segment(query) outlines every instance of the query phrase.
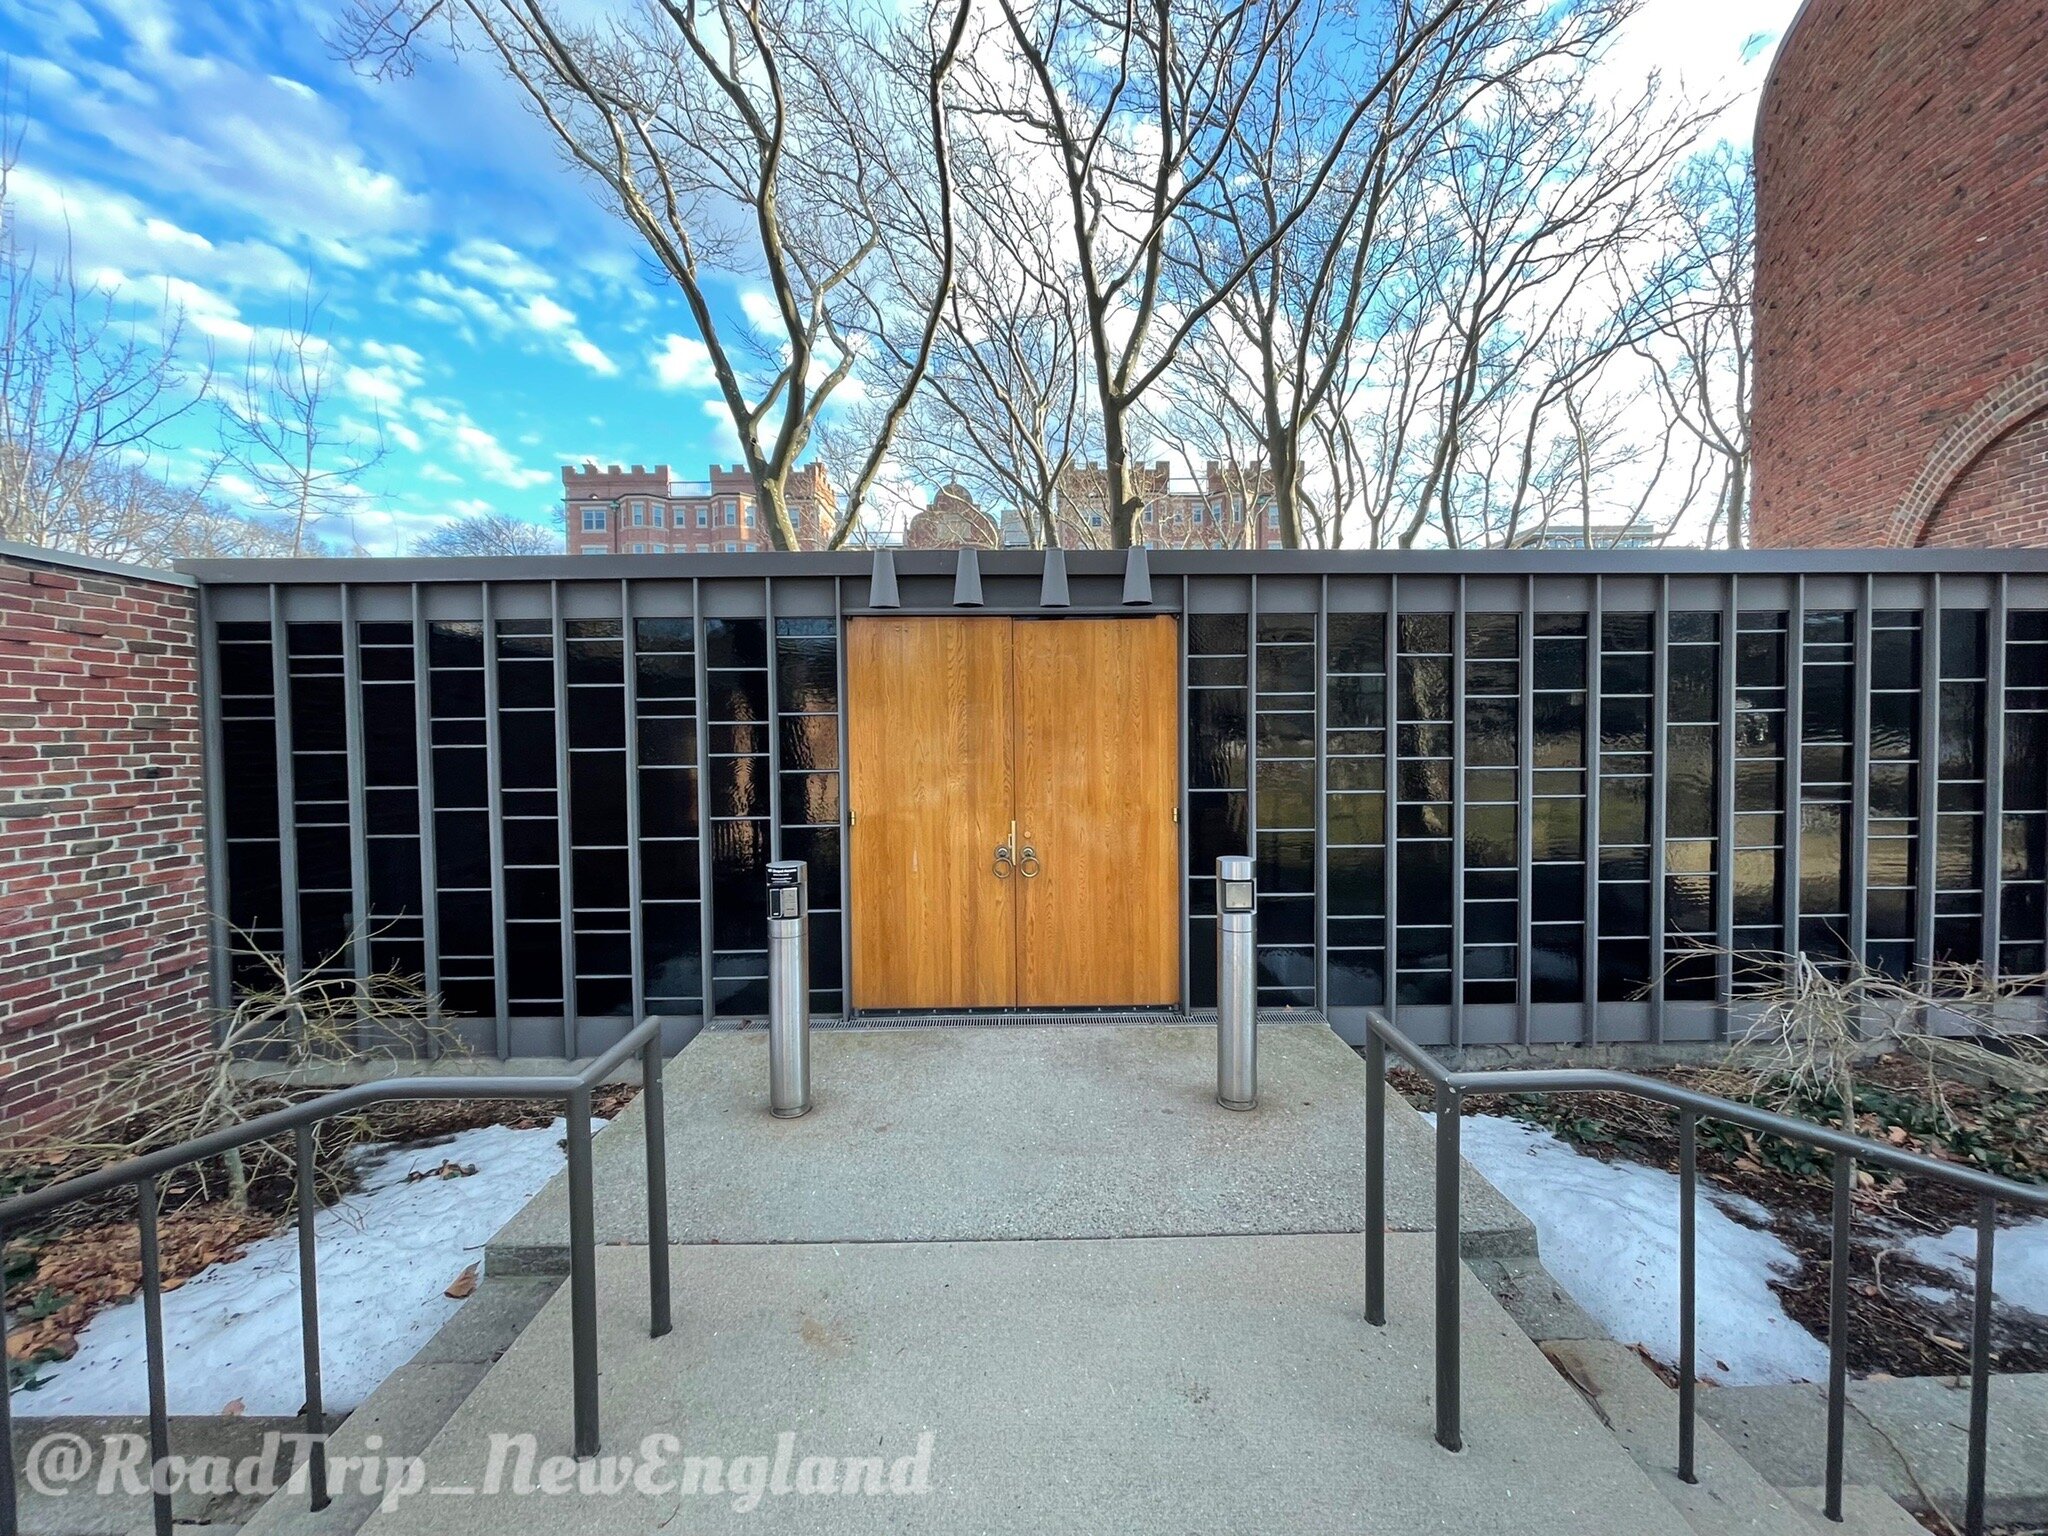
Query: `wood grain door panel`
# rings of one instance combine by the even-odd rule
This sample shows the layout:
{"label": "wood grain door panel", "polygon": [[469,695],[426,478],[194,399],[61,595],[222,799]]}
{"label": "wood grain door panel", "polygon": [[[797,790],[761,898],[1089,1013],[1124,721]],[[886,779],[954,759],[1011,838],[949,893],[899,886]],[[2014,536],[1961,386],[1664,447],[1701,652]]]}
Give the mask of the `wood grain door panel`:
{"label": "wood grain door panel", "polygon": [[852,1001],[860,1009],[1001,1008],[1016,1004],[1016,876],[1001,881],[992,875],[994,851],[1008,836],[1013,804],[1011,620],[920,618],[851,620],[848,629],[848,708]]}
{"label": "wood grain door panel", "polygon": [[1020,844],[1035,851],[1038,871],[1019,890],[1017,992],[1021,1007],[1171,1005],[1179,998],[1179,932],[1177,643],[1174,619],[1165,617],[1015,621],[1012,670],[1016,699],[1016,811]]}

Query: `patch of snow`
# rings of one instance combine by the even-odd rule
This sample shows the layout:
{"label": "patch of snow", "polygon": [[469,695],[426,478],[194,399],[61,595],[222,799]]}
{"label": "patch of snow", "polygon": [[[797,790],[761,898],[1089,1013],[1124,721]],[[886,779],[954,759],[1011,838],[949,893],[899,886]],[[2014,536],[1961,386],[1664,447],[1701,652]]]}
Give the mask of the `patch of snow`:
{"label": "patch of snow", "polygon": [[[462,1303],[443,1295],[502,1225],[564,1166],[562,1119],[544,1128],[478,1127],[426,1146],[373,1145],[355,1153],[361,1183],[346,1199],[319,1212],[315,1223],[324,1402],[331,1412],[353,1409],[396,1368],[410,1360]],[[251,1244],[240,1259],[209,1268],[163,1296],[169,1412],[211,1416],[238,1398],[249,1416],[295,1415],[304,1404],[296,1225]],[[72,1359],[42,1367],[43,1386],[13,1396],[16,1415],[122,1415],[148,1412],[143,1310],[138,1300],[107,1309],[80,1331]],[[406,1178],[438,1168],[447,1161],[478,1170],[469,1176]]]}
{"label": "patch of snow", "polygon": [[[1551,1133],[1516,1119],[1470,1114],[1461,1132],[1463,1155],[1536,1225],[1543,1264],[1564,1290],[1616,1340],[1641,1346],[1660,1363],[1673,1364],[1678,1350],[1678,1178],[1660,1169],[1624,1161],[1605,1162],[1581,1153]],[[1702,1183],[1697,1215],[1696,1316],[1700,1376],[1731,1386],[1824,1379],[1828,1362],[1825,1346],[1786,1313],[1767,1281],[1797,1272],[1798,1257],[1776,1236],[1731,1218],[1730,1212],[1754,1223],[1768,1219],[1762,1207]]]}
{"label": "patch of snow", "polygon": [[[2036,1217],[2009,1227],[2001,1227],[1996,1234],[1992,1264],[1994,1297],[2010,1305],[2048,1317],[2048,1217]],[[1959,1226],[1941,1235],[1919,1235],[1903,1245],[1908,1254],[1930,1266],[1954,1274],[1967,1285],[1975,1273],[1976,1233],[1974,1226]]]}

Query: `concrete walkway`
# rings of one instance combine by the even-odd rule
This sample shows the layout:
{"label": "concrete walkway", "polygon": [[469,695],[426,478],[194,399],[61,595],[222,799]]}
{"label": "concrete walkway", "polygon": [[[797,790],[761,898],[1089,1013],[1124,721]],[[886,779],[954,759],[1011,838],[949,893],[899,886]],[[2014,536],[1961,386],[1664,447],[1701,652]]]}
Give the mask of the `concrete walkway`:
{"label": "concrete walkway", "polygon": [[[1074,1533],[1457,1532],[1485,1536],[1692,1536],[1628,1455],[1474,1279],[1465,1284],[1468,1373],[1485,1387],[1469,1404],[1467,1451],[1452,1457],[1431,1442],[1428,1311],[1408,1305],[1381,1331],[1362,1322],[1362,1241],[1353,1235],[1058,1242],[706,1246],[677,1250],[678,1329],[663,1341],[644,1337],[645,1260],[624,1248],[601,1254],[604,1446],[624,1487],[607,1496],[517,1491],[518,1439],[504,1441],[492,1492],[493,1436],[533,1436],[530,1484],[569,1447],[567,1292],[562,1290],[427,1450],[427,1488],[364,1526],[365,1536],[457,1536],[747,1530]],[[906,1493],[784,1493],[748,1498],[787,1434],[790,1485],[807,1457],[913,1457],[929,1432],[929,1452],[903,1469]],[[1400,1235],[1389,1241],[1395,1294],[1427,1294],[1428,1240]],[[688,1456],[721,1460],[718,1491],[660,1488]],[[633,1486],[648,1434],[670,1465]],[[730,1462],[759,1457],[731,1492]]]}
{"label": "concrete walkway", "polygon": [[[1364,1228],[1365,1064],[1322,1024],[1261,1029],[1259,1109],[1231,1113],[1214,1103],[1214,1031],[1195,1027],[911,1028],[813,1033],[814,1110],[795,1121],[766,1113],[766,1034],[759,1031],[705,1033],[674,1059],[665,1074],[672,1239],[679,1243],[906,1242],[1356,1232]],[[644,1242],[645,1220],[641,1106],[636,1102],[595,1143],[596,1222],[601,1243]],[[1390,1091],[1388,1225],[1394,1231],[1427,1231],[1431,1223],[1431,1131]],[[491,1243],[492,1272],[559,1271],[566,1267],[566,1180],[558,1178]],[[1534,1228],[1481,1178],[1467,1170],[1464,1193],[1467,1257],[1534,1257]]]}
{"label": "concrete walkway", "polygon": [[[676,1331],[647,1339],[641,1123],[636,1106],[595,1143],[603,1453],[579,1475],[571,1450],[567,1288],[556,1295],[425,1447],[426,1486],[369,1518],[369,1536],[771,1529],[839,1531],[1500,1533],[1518,1536],[1699,1536],[1471,1272],[1464,1274],[1466,1450],[1451,1456],[1433,1443],[1429,1134],[1417,1115],[1389,1098],[1390,1326],[1364,1323],[1364,1065],[1322,1026],[1265,1029],[1259,1110],[1236,1115],[1213,1104],[1213,1032],[1185,1025],[839,1031],[814,1036],[815,1110],[792,1122],[765,1112],[765,1041],[759,1033],[711,1033],[690,1044],[666,1071]],[[501,1232],[487,1255],[491,1275],[566,1267],[566,1204],[558,1181]],[[1468,1169],[1469,1250],[1497,1265],[1535,1252],[1530,1225]]]}

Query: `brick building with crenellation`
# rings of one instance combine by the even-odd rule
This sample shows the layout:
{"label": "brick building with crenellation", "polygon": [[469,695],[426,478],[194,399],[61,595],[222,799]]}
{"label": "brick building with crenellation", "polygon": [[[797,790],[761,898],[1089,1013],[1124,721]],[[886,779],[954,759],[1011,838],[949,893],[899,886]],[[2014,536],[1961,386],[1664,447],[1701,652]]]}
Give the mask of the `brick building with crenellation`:
{"label": "brick building with crenellation", "polygon": [[[668,465],[600,466],[588,463],[562,469],[564,515],[568,549],[583,554],[743,553],[775,547],[760,510],[755,482],[745,468],[712,465],[706,481],[677,480]],[[837,501],[823,466],[815,463],[794,469],[787,480],[787,504],[802,550],[826,548],[836,524]]]}

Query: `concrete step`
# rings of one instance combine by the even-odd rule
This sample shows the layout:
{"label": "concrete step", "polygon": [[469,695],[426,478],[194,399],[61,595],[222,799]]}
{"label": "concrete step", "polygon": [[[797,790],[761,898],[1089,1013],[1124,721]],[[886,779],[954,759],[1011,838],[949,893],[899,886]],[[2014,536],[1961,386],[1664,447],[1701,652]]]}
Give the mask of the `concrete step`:
{"label": "concrete step", "polygon": [[[473,1294],[412,1361],[394,1371],[330,1436],[328,1446],[332,1498],[325,1509],[313,1511],[307,1491],[280,1490],[261,1505],[242,1529],[245,1536],[353,1536],[384,1502],[391,1458],[419,1457],[558,1287],[546,1278],[486,1276]],[[340,1458],[365,1458],[375,1468],[343,1471]]]}
{"label": "concrete step", "polygon": [[[1465,1281],[1465,1449],[1450,1455],[1432,1441],[1431,1240],[1411,1233],[1389,1236],[1390,1321],[1382,1330],[1363,1322],[1363,1239],[1354,1234],[1013,1242],[690,1245],[675,1249],[676,1331],[647,1339],[645,1249],[606,1246],[597,1252],[603,1457],[615,1457],[609,1493],[521,1494],[503,1437],[527,1436],[529,1480],[575,1476],[570,1450],[568,1294],[561,1290],[427,1448],[427,1484],[461,1494],[419,1495],[369,1519],[362,1536],[487,1536],[543,1528],[552,1536],[614,1536],[621,1531],[931,1532],[1141,1536],[1289,1532],[1379,1536],[1695,1536],[1611,1435],[1471,1275]],[[872,1459],[875,1493],[807,1493],[826,1459]],[[651,1450],[682,1483],[643,1488],[633,1476]]]}
{"label": "concrete step", "polygon": [[[1259,1110],[1237,1114],[1216,1105],[1214,1032],[1181,1025],[821,1030],[813,1037],[813,1112],[789,1121],[766,1113],[766,1032],[714,1030],[698,1037],[665,1068],[671,1240],[679,1244],[965,1241],[1357,1232],[1364,1229],[1365,1062],[1323,1026],[1276,1028],[1261,1035]],[[596,1236],[603,1244],[645,1242],[644,1100],[636,1100],[596,1138],[593,1158]],[[1392,1231],[1427,1231],[1433,1223],[1433,1136],[1420,1116],[1389,1092],[1387,1220]],[[567,1271],[567,1181],[557,1176],[488,1246],[492,1273]],[[1469,1166],[1462,1181],[1462,1248],[1467,1259],[1536,1257],[1534,1227]]]}
{"label": "concrete step", "polygon": [[1799,1511],[1703,1422],[1698,1423],[1695,1453],[1698,1482],[1688,1485],[1677,1477],[1677,1397],[1632,1348],[1608,1340],[1547,1341],[1541,1348],[1564,1377],[1578,1389],[1660,1491],[1700,1536],[1813,1536]]}
{"label": "concrete step", "polygon": [[1857,1536],[1927,1536],[1927,1529],[1881,1489],[1870,1485],[1848,1484],[1843,1489],[1843,1520],[1838,1525],[1825,1516],[1825,1489],[1817,1487],[1784,1490],[1786,1495],[1808,1520],[1813,1530],[1831,1536],[1853,1533]]}

